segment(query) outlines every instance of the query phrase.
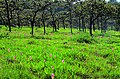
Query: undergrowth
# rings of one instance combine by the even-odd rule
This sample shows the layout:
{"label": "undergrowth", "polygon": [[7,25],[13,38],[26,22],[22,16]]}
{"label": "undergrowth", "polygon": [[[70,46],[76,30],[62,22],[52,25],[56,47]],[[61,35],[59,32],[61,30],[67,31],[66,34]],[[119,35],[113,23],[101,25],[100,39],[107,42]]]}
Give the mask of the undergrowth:
{"label": "undergrowth", "polygon": [[79,32],[78,30],[74,29],[73,30],[73,34],[70,33],[70,29],[66,28],[64,31],[61,27],[59,31],[54,33],[50,27],[46,29],[47,33],[45,36],[43,33],[43,28],[38,28],[36,29],[33,37],[31,37],[30,33],[31,29],[29,28],[22,28],[20,29],[16,28],[12,28],[12,32],[10,33],[3,27],[1,27],[0,30],[0,79],[9,79],[7,78],[13,79],[15,78],[20,79],[18,78],[25,79],[51,79],[51,75],[54,74],[54,79],[74,79],[101,78],[116,79],[120,78],[120,37],[119,39],[120,34],[119,32],[111,31],[107,31],[106,34],[101,34],[98,30],[97,32],[92,35],[94,35],[93,37],[89,36],[89,33]]}

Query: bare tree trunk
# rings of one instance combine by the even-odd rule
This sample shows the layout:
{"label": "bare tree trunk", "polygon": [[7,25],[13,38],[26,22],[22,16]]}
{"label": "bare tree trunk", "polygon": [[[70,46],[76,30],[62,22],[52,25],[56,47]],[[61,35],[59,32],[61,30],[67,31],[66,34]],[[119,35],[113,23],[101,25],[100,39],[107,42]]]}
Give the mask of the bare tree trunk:
{"label": "bare tree trunk", "polygon": [[101,15],[101,34],[103,29],[103,23],[102,25],[103,22],[102,21],[103,19]]}
{"label": "bare tree trunk", "polygon": [[44,12],[43,10],[42,17],[42,21],[44,28],[44,35],[46,32],[45,25],[45,21]]}
{"label": "bare tree trunk", "polygon": [[52,12],[51,10],[52,22],[53,28],[53,32],[55,28],[55,31],[57,31],[55,18],[53,13]]}
{"label": "bare tree trunk", "polygon": [[62,20],[63,26],[64,30],[65,28],[65,19]]}
{"label": "bare tree trunk", "polygon": [[84,15],[82,18],[82,28],[84,33],[85,29],[85,25],[84,27],[85,23],[84,25],[85,20],[84,22]]}
{"label": "bare tree trunk", "polygon": [[56,22],[57,21],[54,21],[55,33],[57,31]]}
{"label": "bare tree trunk", "polygon": [[17,12],[17,17],[18,23],[17,24],[20,29],[20,19],[19,12]]}
{"label": "bare tree trunk", "polygon": [[34,27],[34,23],[35,22],[31,21],[31,26],[32,30],[31,33],[33,37]]}
{"label": "bare tree trunk", "polygon": [[33,18],[31,22],[31,26],[32,30],[31,33],[33,37],[34,29],[35,18],[38,11],[37,10],[34,14]]}
{"label": "bare tree trunk", "polygon": [[70,9],[70,22],[71,34],[73,33],[72,30],[72,11]]}
{"label": "bare tree trunk", "polygon": [[100,30],[100,26],[99,23],[99,21],[100,23],[99,18],[97,18],[97,22],[98,30]]}
{"label": "bare tree trunk", "polygon": [[95,33],[95,22],[94,20],[92,26],[93,24],[93,30]]}
{"label": "bare tree trunk", "polygon": [[90,16],[90,36],[92,36],[92,16]]}
{"label": "bare tree trunk", "polygon": [[10,20],[9,7],[7,0],[5,0],[7,13],[7,17],[9,30],[11,33],[11,29]]}
{"label": "bare tree trunk", "polygon": [[104,32],[106,32],[107,28],[107,18],[106,20],[107,17],[105,15],[104,27]]}
{"label": "bare tree trunk", "polygon": [[78,19],[79,31],[81,30],[81,22],[80,17],[79,15]]}
{"label": "bare tree trunk", "polygon": [[57,27],[58,25],[58,31],[59,29],[59,25],[60,27],[59,23],[60,25],[59,19],[57,20],[58,22]]}

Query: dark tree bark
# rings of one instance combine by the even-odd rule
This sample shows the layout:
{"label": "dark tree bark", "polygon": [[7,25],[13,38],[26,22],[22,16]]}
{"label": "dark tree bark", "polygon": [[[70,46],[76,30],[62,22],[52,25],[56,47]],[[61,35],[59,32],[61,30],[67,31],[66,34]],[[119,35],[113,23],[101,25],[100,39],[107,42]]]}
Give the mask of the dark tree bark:
{"label": "dark tree bark", "polygon": [[42,21],[44,28],[44,34],[46,34],[45,23],[44,11],[43,10],[42,17]]}
{"label": "dark tree bark", "polygon": [[35,20],[37,13],[41,10],[42,11],[46,10],[44,9],[50,5],[52,4],[50,3],[46,4],[46,5],[41,7],[41,8],[36,10],[33,15],[33,17],[31,21],[31,26],[32,30],[31,33],[33,37],[34,27]]}
{"label": "dark tree bark", "polygon": [[17,19],[18,23],[17,24],[19,29],[20,27],[20,16],[18,11],[17,14]]}
{"label": "dark tree bark", "polygon": [[51,12],[52,20],[53,32],[54,30],[55,28],[55,31],[57,31],[56,24],[55,17],[52,10],[49,12]]}
{"label": "dark tree bark", "polygon": [[93,14],[91,14],[90,17],[90,34],[92,37],[93,33],[92,35],[92,30],[93,28],[92,27],[95,20],[99,18],[97,17],[101,16],[98,14],[94,19]]}
{"label": "dark tree bark", "polygon": [[55,20],[53,25],[55,28],[55,33],[57,31],[56,22]]}
{"label": "dark tree bark", "polygon": [[63,28],[65,29],[66,28],[65,25],[65,19],[62,20]]}
{"label": "dark tree bark", "polygon": [[34,27],[34,23],[35,22],[31,21],[31,26],[32,30],[31,33],[33,37]]}
{"label": "dark tree bark", "polygon": [[93,21],[93,30],[95,33],[96,28],[95,30],[95,21]]}
{"label": "dark tree bark", "polygon": [[9,9],[9,5],[7,0],[5,0],[6,8],[7,14],[7,18],[9,30],[11,33],[11,31],[10,18]]}
{"label": "dark tree bark", "polygon": [[99,21],[100,23],[99,18],[97,18],[97,22],[98,30],[100,30],[100,26],[99,23]]}
{"label": "dark tree bark", "polygon": [[57,22],[58,30],[59,30],[60,23],[59,19],[57,20],[58,24]]}
{"label": "dark tree bark", "polygon": [[81,17],[79,15],[78,19],[79,31],[81,31]]}
{"label": "dark tree bark", "polygon": [[84,15],[82,18],[82,27],[84,33],[85,30],[85,24]]}
{"label": "dark tree bark", "polygon": [[34,16],[33,14],[33,19],[31,20],[31,24],[32,32],[31,30],[32,37],[34,34],[34,26],[36,15],[38,11],[35,11]]}
{"label": "dark tree bark", "polygon": [[92,37],[92,23],[93,25],[92,21],[92,17],[94,16],[90,16],[90,34]]}
{"label": "dark tree bark", "polygon": [[104,32],[106,32],[107,28],[107,16],[105,15],[104,27]]}
{"label": "dark tree bark", "polygon": [[102,22],[103,19],[101,15],[101,34],[103,29],[103,23],[102,25],[103,21]]}
{"label": "dark tree bark", "polygon": [[73,33],[72,30],[72,11],[70,9],[70,22],[71,34]]}
{"label": "dark tree bark", "polygon": [[[84,21],[83,26],[84,24],[84,30],[86,33],[86,26],[85,25],[86,21]],[[85,20],[85,16],[84,19]]]}
{"label": "dark tree bark", "polygon": [[56,32],[57,30],[56,23],[54,14],[51,12],[53,22],[52,20],[53,30],[54,32],[54,28]]}
{"label": "dark tree bark", "polygon": [[31,25],[32,31],[31,33],[33,37],[34,27],[35,19],[37,14],[40,10],[44,11],[47,6],[51,5],[51,3],[46,4],[45,6],[41,7],[41,9],[36,10],[34,13],[33,17],[31,21]]}

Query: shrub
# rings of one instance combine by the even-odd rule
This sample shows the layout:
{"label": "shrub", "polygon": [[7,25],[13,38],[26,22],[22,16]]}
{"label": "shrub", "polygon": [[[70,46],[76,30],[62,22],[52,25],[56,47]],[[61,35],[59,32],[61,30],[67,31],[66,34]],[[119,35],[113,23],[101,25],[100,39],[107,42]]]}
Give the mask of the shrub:
{"label": "shrub", "polygon": [[83,33],[73,36],[72,40],[75,41],[76,41],[80,43],[91,43],[98,42],[96,40],[87,33]]}

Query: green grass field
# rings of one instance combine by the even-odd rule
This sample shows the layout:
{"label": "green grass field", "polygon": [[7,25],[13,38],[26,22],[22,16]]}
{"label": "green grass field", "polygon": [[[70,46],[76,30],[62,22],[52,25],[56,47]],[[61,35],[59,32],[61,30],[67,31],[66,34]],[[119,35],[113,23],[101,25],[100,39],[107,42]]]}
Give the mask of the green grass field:
{"label": "green grass field", "polygon": [[31,29],[32,28],[19,28],[21,29],[16,28],[12,28],[12,32],[10,33],[3,27],[1,27],[0,30],[0,79],[51,79],[51,75],[54,74],[54,79],[81,79],[92,78],[92,79],[96,78],[100,78],[107,79],[105,78],[111,79],[120,78],[120,32],[111,31],[107,31],[107,33],[106,34],[102,34],[98,31],[95,32],[93,37],[89,37],[89,32],[85,33],[84,32],[80,32],[76,29],[73,29],[73,34],[70,33],[70,29],[65,29],[65,31],[62,27],[58,32],[52,32],[52,28],[47,28],[47,33],[45,36],[43,33],[43,28],[35,28],[34,36],[32,38],[30,33]]}

